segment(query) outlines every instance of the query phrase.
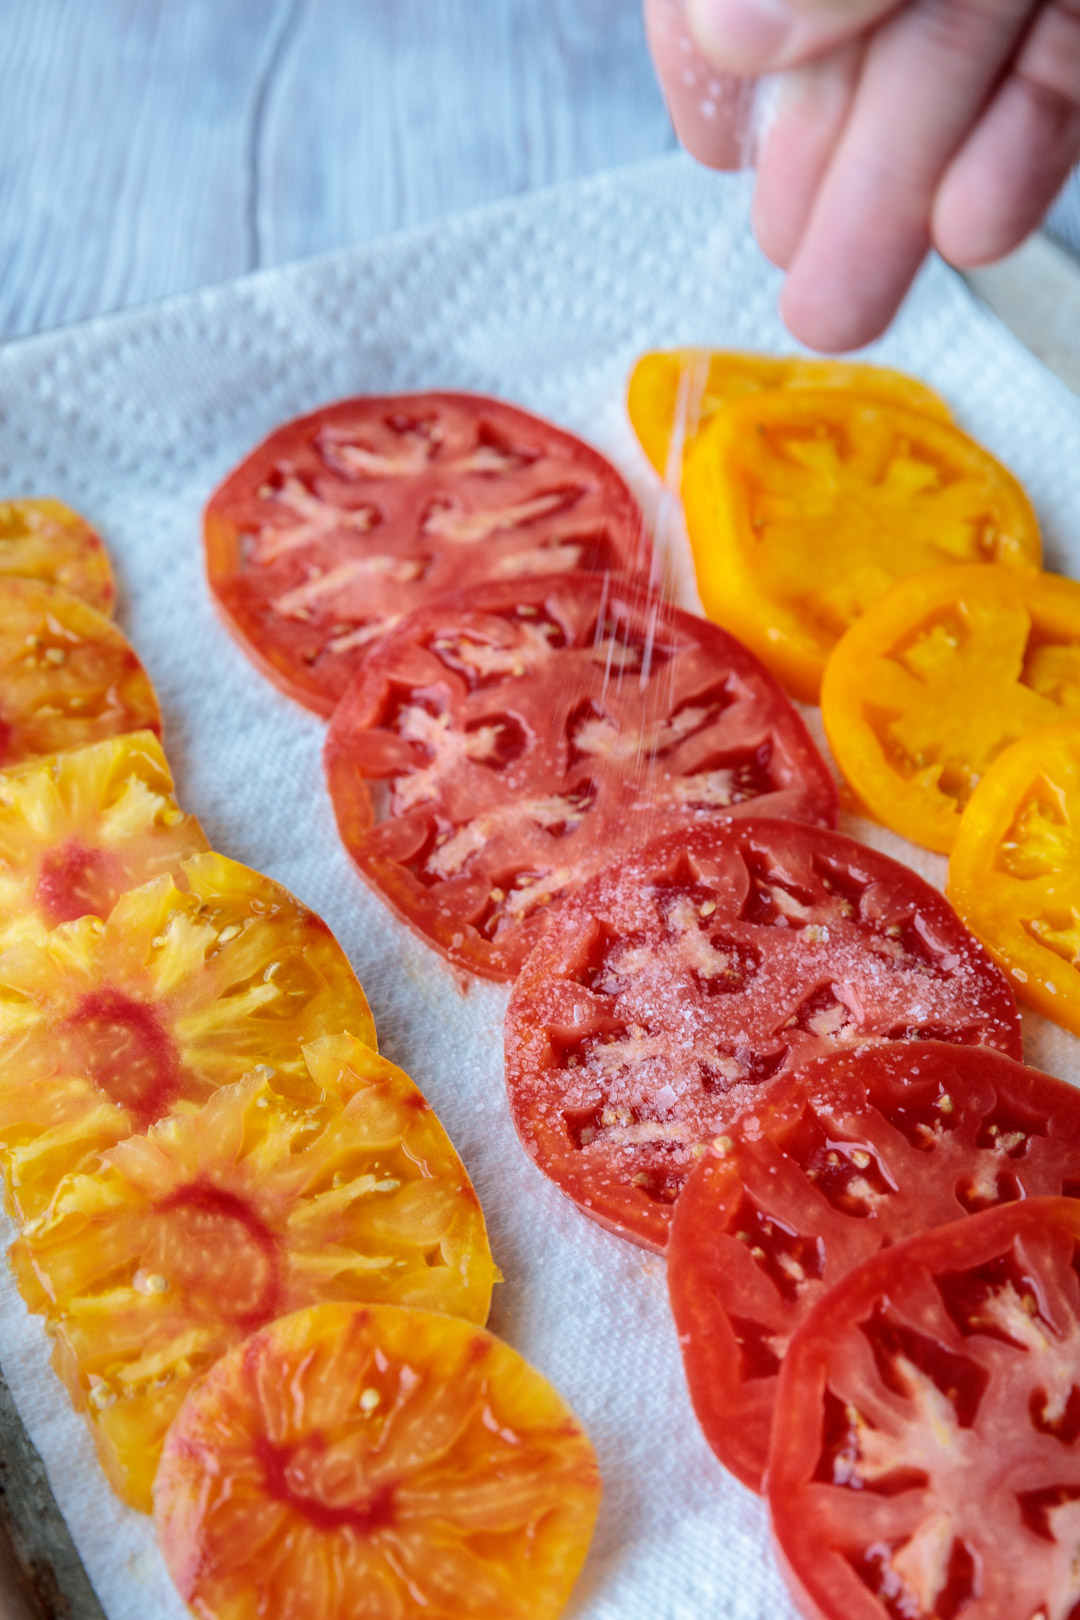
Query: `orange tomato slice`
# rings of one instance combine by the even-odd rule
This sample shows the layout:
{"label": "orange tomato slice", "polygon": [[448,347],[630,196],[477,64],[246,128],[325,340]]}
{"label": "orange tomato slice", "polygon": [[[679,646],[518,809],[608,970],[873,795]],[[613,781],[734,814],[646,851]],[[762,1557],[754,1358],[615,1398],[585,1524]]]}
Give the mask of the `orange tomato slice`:
{"label": "orange tomato slice", "polygon": [[170,1114],[190,1112],[261,1062],[292,1076],[307,1073],[301,1046],[327,1033],[347,1031],[374,1047],[375,1033],[366,999],[341,948],[322,921],[274,881],[211,852],[183,861],[178,880],[163,876],[123,895],[105,922],[92,915],[58,927],[42,945],[20,944],[0,956],[0,1157],[9,1208],[22,1223],[41,1212],[61,1179],[87,1159]]}
{"label": "orange tomato slice", "polygon": [[804,389],[753,396],[721,411],[696,443],[686,463],[682,490],[701,597],[707,614],[749,645],[798,699],[816,702],[826,659],[841,635],[898,577],[952,563],[1004,563],[1018,570],[1036,570],[1042,557],[1038,522],[1021,486],[1000,463],[949,423],[890,404],[819,390]]}
{"label": "orange tomato slice", "polygon": [[915,378],[890,369],[863,363],[737,353],[694,348],[649,352],[637,361],[629,381],[627,403],[632,426],[653,467],[663,476],[668,475],[672,430],[680,418],[687,426],[682,435],[685,449],[723,407],[753,394],[805,388],[842,390],[925,413],[948,422],[950,411],[942,397]]}
{"label": "orange tomato slice", "polygon": [[106,917],[122,893],[178,866],[180,861],[209,847],[196,819],[181,812],[173,795],[173,783],[161,745],[154,733],[143,731],[104,740],[54,756],[33,760],[0,773],[0,951],[22,940],[42,941],[52,928],[87,914]]}
{"label": "orange tomato slice", "polygon": [[955,908],[1012,981],[1017,997],[1065,1027],[1080,1035],[1080,719],[1073,719],[1024,736],[998,755],[976,787],[964,812],[950,859],[947,893]]}
{"label": "orange tomato slice", "polygon": [[512,1349],[476,1326],[444,1316],[395,1307],[322,1304],[278,1320],[219,1361],[189,1396],[167,1438],[153,1494],[161,1550],[182,1598],[197,1615],[227,1620],[515,1620],[553,1620],[566,1601],[587,1551],[601,1493],[595,1454],[576,1419],[554,1389]]}
{"label": "orange tomato slice", "polygon": [[958,836],[962,814],[983,776],[1006,747],[1028,733],[1080,714],[1080,584],[1055,574],[1021,572],[1001,567],[953,568],[932,570],[897,583],[841,640],[829,661],[822,689],[822,714],[831,749],[850,787],[870,815],[918,844],[947,854]]}
{"label": "orange tomato slice", "polygon": [[54,1364],[76,1404],[88,1417],[106,1474],[128,1505],[149,1513],[153,1479],[166,1431],[192,1383],[223,1354],[269,1320],[323,1300],[373,1301],[427,1308],[481,1323],[486,1319],[495,1275],[479,1202],[447,1135],[409,1076],[349,1036],[330,1036],[307,1048],[308,1078],[281,1075],[265,1067],[215,1093],[199,1112],[166,1120],[110,1150],[92,1170],[65,1178],[47,1210],[28,1226],[9,1254],[30,1309],[44,1313],[54,1338]]}
{"label": "orange tomato slice", "polygon": [[69,593],[34,580],[0,577],[0,767],[127,732],[146,729],[161,734],[160,714],[154,690],[139,660],[121,632],[109,619]]}
{"label": "orange tomato slice", "polygon": [[115,606],[116,587],[109,558],[100,538],[79,514],[53,498],[26,498],[0,501],[0,574],[32,578],[64,589],[108,616]]}

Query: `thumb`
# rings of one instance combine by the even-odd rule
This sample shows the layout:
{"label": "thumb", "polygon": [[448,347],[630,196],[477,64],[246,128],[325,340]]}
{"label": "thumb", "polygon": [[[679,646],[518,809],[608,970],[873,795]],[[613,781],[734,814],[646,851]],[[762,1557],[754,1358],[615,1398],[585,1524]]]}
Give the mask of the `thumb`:
{"label": "thumb", "polygon": [[772,73],[807,61],[867,30],[901,5],[904,0],[686,0],[688,26],[703,54],[724,71],[745,75]]}

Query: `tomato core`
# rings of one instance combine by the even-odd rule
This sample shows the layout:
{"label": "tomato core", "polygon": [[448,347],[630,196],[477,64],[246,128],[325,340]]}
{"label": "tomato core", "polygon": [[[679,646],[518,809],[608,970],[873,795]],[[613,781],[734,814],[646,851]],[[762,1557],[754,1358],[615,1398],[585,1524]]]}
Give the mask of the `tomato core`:
{"label": "tomato core", "polygon": [[182,1082],[178,1052],[170,1036],[151,1007],[107,986],[86,996],[61,1027],[59,1038],[63,1053],[118,1105],[133,1114],[140,1132],[145,1130],[167,1111]]}
{"label": "tomato core", "polygon": [[367,1537],[396,1523],[395,1486],[387,1484],[377,1487],[364,1500],[338,1506],[326,1501],[319,1493],[321,1485],[333,1485],[333,1479],[322,1479],[333,1468],[325,1460],[327,1448],[325,1438],[317,1430],[301,1445],[289,1447],[277,1446],[261,1435],[255,1442],[255,1453],[263,1472],[265,1491],[271,1499],[285,1503],[320,1530],[329,1531],[346,1528]]}
{"label": "tomato core", "polygon": [[59,848],[50,850],[43,859],[34,898],[52,928],[87,915],[107,916],[116,897],[116,884],[110,859],[103,850],[89,849],[74,838]]}
{"label": "tomato core", "polygon": [[144,1272],[164,1276],[171,1286],[181,1287],[189,1305],[208,1314],[227,1317],[249,1332],[277,1315],[279,1288],[278,1241],[246,1201],[228,1192],[210,1186],[192,1185],[179,1189],[153,1212],[154,1243],[152,1253],[144,1256]]}

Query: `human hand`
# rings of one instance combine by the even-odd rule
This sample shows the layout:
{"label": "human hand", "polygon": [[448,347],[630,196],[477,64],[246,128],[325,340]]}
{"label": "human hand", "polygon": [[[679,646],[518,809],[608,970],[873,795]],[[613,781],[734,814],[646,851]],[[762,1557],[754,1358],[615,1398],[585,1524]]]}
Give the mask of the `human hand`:
{"label": "human hand", "polygon": [[[1035,228],[1080,153],[1080,0],[645,0],[652,49],[678,133],[693,155],[714,167],[739,167],[738,120],[747,106],[732,77],[776,76],[756,158],[754,228],[765,254],[788,272],[780,307],[795,337],[821,350],[843,350],[868,342],[888,325],[930,245],[958,267],[986,263],[1013,249]],[[706,119],[701,110],[708,100],[718,109]]]}

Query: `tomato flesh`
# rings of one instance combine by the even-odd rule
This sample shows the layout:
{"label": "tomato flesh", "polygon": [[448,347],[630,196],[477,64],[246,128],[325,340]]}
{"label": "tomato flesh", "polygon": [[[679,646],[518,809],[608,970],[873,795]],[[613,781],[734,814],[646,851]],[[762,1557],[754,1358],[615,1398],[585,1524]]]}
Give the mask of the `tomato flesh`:
{"label": "tomato flesh", "polygon": [[769,1088],[758,1106],[728,1127],[692,1173],[677,1203],[668,1250],[669,1287],[692,1399],[708,1441],[721,1461],[752,1489],[762,1489],[778,1377],[786,1346],[815,1303],[855,1266],[893,1242],[1001,1203],[1038,1195],[1080,1194],[1080,1091],[993,1051],[928,1042],[867,1048],[816,1059]]}
{"label": "tomato flesh", "polygon": [[283,426],[252,452],[215,493],[207,508],[205,526],[209,583],[227,623],[263,672],[292,698],[328,716],[369,648],[411,610],[442,594],[481,581],[556,575],[580,569],[648,575],[651,557],[637,505],[620,475],[598,452],[553,425],[500,401],[462,394],[430,393],[346,400]]}
{"label": "tomato flesh", "polygon": [[116,588],[108,555],[99,537],[80,515],[53,498],[29,498],[0,501],[0,574],[35,579],[71,593],[101,613],[110,615],[115,604]]}
{"label": "tomato flesh", "polygon": [[322,1304],[277,1320],[221,1360],[190,1395],[168,1436],[153,1495],[161,1549],[181,1595],[195,1613],[227,1620],[352,1620],[553,1620],[565,1603],[587,1550],[601,1493],[594,1452],[577,1421],[550,1385],[512,1350],[475,1326],[445,1316],[395,1307]]}
{"label": "tomato flesh", "polygon": [[1040,1198],[992,1209],[895,1245],[857,1268],[824,1298],[793,1337],[781,1375],[767,1480],[774,1530],[798,1602],[812,1620],[1038,1620],[1071,1620],[1080,1604],[1076,1504],[1080,1499],[1080,1276],[1080,1204],[1074,1199]]}
{"label": "tomato flesh", "polygon": [[178,864],[183,890],[167,875],[124,894],[105,921],[86,915],[37,943],[24,943],[4,954],[0,974],[0,1157],[9,1207],[21,1222],[42,1211],[62,1177],[87,1159],[177,1110],[187,1111],[261,1062],[291,1074],[306,1072],[301,1045],[329,1031],[347,1031],[374,1044],[375,1033],[366,999],[344,954],[323,922],[274,881],[215,854],[198,854]]}
{"label": "tomato flesh", "polygon": [[0,768],[128,732],[146,730],[161,733],[160,713],[153,688],[133,649],[113,622],[69,593],[35,580],[0,576]]}
{"label": "tomato flesh", "polygon": [[176,803],[170,771],[157,737],[141,730],[6,769],[0,776],[0,949],[28,940],[40,943],[53,928],[86,915],[107,917],[120,895],[161,874],[176,870],[183,858],[206,850],[206,840],[195,818],[184,814]]}
{"label": "tomato flesh", "polygon": [[461,1162],[432,1111],[408,1076],[354,1038],[327,1035],[307,1048],[305,1076],[283,1076],[263,1066],[236,1084],[220,1088],[200,1110],[173,1117],[108,1151],[90,1171],[67,1176],[47,1209],[27,1226],[10,1255],[26,1304],[47,1316],[57,1370],[88,1419],[107,1475],[128,1504],[149,1512],[151,1487],[165,1431],[195,1380],[220,1356],[273,1318],[323,1300],[366,1300],[427,1307],[479,1323],[486,1317],[495,1273],[479,1205]]}
{"label": "tomato flesh", "polygon": [[[836,814],[833,782],[796,712],[758,662],[723,631],[659,602],[592,576],[576,575],[562,581],[480,586],[414,614],[372,657],[336,712],[326,743],[327,776],[343,841],[363,875],[416,930],[457,964],[491,978],[512,978],[544,927],[544,908],[629,847],[662,833],[756,810],[831,824]],[[382,819],[377,820],[373,786],[382,789]]]}
{"label": "tomato flesh", "polygon": [[608,868],[558,909],[512,990],[506,1021],[506,1080],[515,1126],[536,1164],[593,1218],[648,1247],[664,1247],[675,1200],[703,1147],[757,1100],[762,1083],[823,1053],[898,1039],[940,1039],[964,1045],[988,1045],[1020,1057],[1019,1017],[1008,985],[939,894],[901,865],[836,833],[797,824],[748,818],[672,835]]}

